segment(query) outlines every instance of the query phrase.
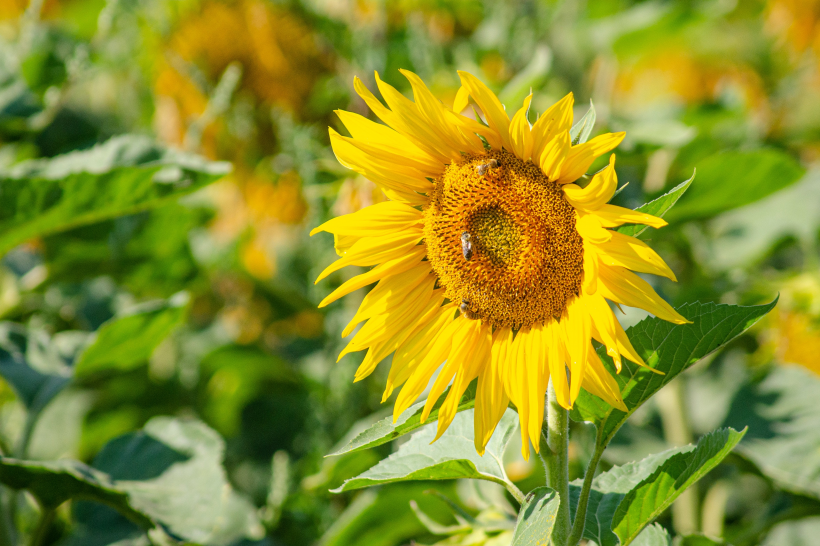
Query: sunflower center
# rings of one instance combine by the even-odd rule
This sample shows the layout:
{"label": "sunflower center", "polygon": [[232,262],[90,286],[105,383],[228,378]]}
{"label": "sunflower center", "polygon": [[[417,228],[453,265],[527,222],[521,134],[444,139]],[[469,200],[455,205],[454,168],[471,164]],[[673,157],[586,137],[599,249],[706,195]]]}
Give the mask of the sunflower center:
{"label": "sunflower center", "polygon": [[575,229],[575,212],[556,183],[549,181],[537,166],[505,151],[492,150],[484,154],[465,156],[463,160],[449,165],[436,183],[435,189],[425,209],[424,231],[429,261],[449,299],[460,303],[469,317],[481,319],[496,327],[509,326],[516,329],[540,324],[552,317],[560,317],[570,299],[579,293],[582,279],[583,251],[582,239]]}

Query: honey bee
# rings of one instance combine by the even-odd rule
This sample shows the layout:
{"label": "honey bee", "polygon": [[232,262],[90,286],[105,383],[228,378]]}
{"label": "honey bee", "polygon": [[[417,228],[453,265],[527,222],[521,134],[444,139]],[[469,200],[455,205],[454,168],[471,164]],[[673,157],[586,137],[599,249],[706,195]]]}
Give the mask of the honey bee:
{"label": "honey bee", "polygon": [[469,308],[469,302],[467,299],[463,299],[459,307],[460,312],[467,318],[471,320],[476,320],[479,316]]}
{"label": "honey bee", "polygon": [[470,233],[466,231],[461,234],[461,242],[463,255],[465,260],[470,260],[473,254],[471,237]]}
{"label": "honey bee", "polygon": [[475,168],[479,176],[484,176],[489,169],[494,169],[498,167],[498,162],[495,158],[491,158],[488,163],[479,165]]}

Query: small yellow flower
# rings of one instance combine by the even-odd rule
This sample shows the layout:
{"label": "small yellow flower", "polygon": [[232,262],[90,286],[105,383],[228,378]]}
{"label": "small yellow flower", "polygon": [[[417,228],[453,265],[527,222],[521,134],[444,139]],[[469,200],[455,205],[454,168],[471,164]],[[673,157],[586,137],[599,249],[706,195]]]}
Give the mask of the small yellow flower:
{"label": "small yellow flower", "polygon": [[[676,278],[664,261],[642,241],[607,229],[629,223],[660,227],[667,223],[659,218],[608,204],[617,187],[614,158],[584,186],[576,184],[597,158],[619,145],[625,134],[605,134],[573,146],[570,137],[573,98],[570,94],[542,114],[532,127],[527,119],[531,94],[511,120],[496,96],[476,77],[460,71],[461,85],[452,110],[436,99],[417,75],[402,70],[413,88],[415,103],[375,76],[387,108],[356,78],[355,89],[386,126],[346,111],[337,112],[353,138],[329,131],[334,152],[341,163],[376,183],[390,200],[332,220],[313,230],[333,233],[340,258],[321,273],[316,282],[347,265],[376,267],[347,281],[321,302],[321,307],[357,289],[378,281],[342,335],[350,335],[358,324],[366,321],[340,355],[368,349],[355,380],[366,378],[383,358],[394,353],[384,399],[401,386],[393,412],[396,418],[424,392],[437,369],[442,368],[431,387],[421,419],[425,419],[449,384],[453,384],[439,412],[437,438],[449,427],[466,386],[476,377],[475,446],[482,453],[510,400],[517,406],[522,430],[522,454],[528,458],[530,440],[538,451],[548,381],[551,377],[560,405],[570,409],[582,388],[621,409],[625,409],[618,386],[592,348],[592,338],[603,343],[620,371],[622,355],[645,367],[606,301],[642,308],[675,324],[687,322],[633,271]],[[459,114],[471,98],[484,114],[487,125]]]}

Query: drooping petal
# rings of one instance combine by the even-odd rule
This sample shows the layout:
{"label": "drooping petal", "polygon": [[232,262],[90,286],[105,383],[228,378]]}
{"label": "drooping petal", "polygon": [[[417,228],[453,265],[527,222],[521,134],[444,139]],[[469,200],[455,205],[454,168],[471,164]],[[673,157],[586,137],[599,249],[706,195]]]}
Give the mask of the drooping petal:
{"label": "drooping petal", "polygon": [[545,400],[549,377],[548,354],[548,345],[543,326],[538,325],[531,329],[526,337],[527,355],[528,360],[525,367],[526,377],[525,383],[529,398],[529,417],[526,431],[537,454],[540,450],[540,440],[544,414]]}
{"label": "drooping petal", "polygon": [[607,350],[607,354],[612,358],[617,371],[620,372],[622,365],[617,336],[617,328],[620,326],[612,311],[603,297],[598,295],[583,298],[583,302],[587,310],[591,317],[593,328],[592,333],[594,337],[604,344]]}
{"label": "drooping petal", "polygon": [[427,323],[419,322],[410,336],[398,346],[393,357],[390,370],[383,395],[382,404],[392,395],[393,390],[405,382],[432,349],[436,338],[453,320],[456,306],[449,304],[441,307]]}
{"label": "drooping petal", "polygon": [[592,394],[599,397],[613,407],[625,412],[628,410],[622,399],[619,386],[616,380],[604,366],[600,359],[595,351],[590,351],[584,379],[583,388]]}
{"label": "drooping petal", "polygon": [[533,141],[532,158],[540,158],[547,144],[554,139],[556,135],[564,133],[568,134],[572,124],[573,111],[572,110],[574,99],[573,94],[570,93],[556,103],[541,115],[532,127],[532,137]]}
{"label": "drooping petal", "polygon": [[612,237],[612,232],[603,228],[600,219],[594,214],[584,213],[576,210],[576,229],[585,242],[599,244],[609,241]]}
{"label": "drooping petal", "polygon": [[560,184],[572,183],[585,174],[588,169],[596,158],[610,151],[619,145],[625,135],[624,131],[619,133],[610,133],[598,136],[584,143],[571,148],[562,167],[560,178],[556,181]]}
{"label": "drooping petal", "polygon": [[567,184],[563,186],[563,190],[567,199],[574,207],[590,211],[596,210],[608,202],[613,196],[617,188],[617,177],[614,166],[615,160],[615,155],[611,154],[609,165],[604,169],[595,175],[587,186],[582,188],[575,184]]}
{"label": "drooping petal", "polygon": [[490,359],[492,339],[491,326],[482,324],[478,321],[473,321],[478,324],[472,346],[468,349],[469,353],[464,355],[459,369],[454,378],[448,394],[444,402],[439,409],[437,428],[437,433],[434,441],[439,438],[448,428],[456,414],[462,396],[472,380],[481,376],[486,369]]}
{"label": "drooping petal", "polygon": [[549,375],[552,381],[558,403],[565,408],[571,406],[569,384],[566,363],[570,360],[566,348],[566,338],[562,328],[559,323],[554,320],[549,320],[545,326],[549,343],[548,354]]}
{"label": "drooping petal", "polygon": [[582,288],[585,295],[591,295],[596,293],[597,289],[598,269],[599,259],[596,245],[585,240],[583,244],[583,284]]}
{"label": "drooping petal", "polygon": [[677,280],[673,272],[660,256],[643,241],[617,232],[610,232],[612,237],[609,241],[597,245],[601,262],[607,265],[624,267],[634,271],[662,276],[675,281]]}
{"label": "drooping petal", "polygon": [[463,71],[458,71],[462,85],[468,90],[472,98],[482,111],[487,120],[489,127],[498,134],[502,142],[503,147],[511,150],[512,148],[509,136],[509,130],[510,120],[503,106],[493,92],[482,82],[472,75]]}
{"label": "drooping petal", "polygon": [[606,298],[618,303],[643,309],[661,319],[677,324],[684,324],[691,323],[671,307],[666,301],[662,299],[648,283],[630,271],[622,267],[616,267],[601,265],[599,269],[600,274],[599,281],[599,292]]}
{"label": "drooping petal", "polygon": [[532,96],[531,92],[524,100],[523,106],[514,116],[509,127],[512,150],[521,160],[529,160],[532,154],[533,144],[530,125],[527,117]]}
{"label": "drooping petal", "polygon": [[566,347],[569,354],[569,360],[568,365],[570,373],[570,404],[573,404],[579,393],[583,382],[588,355],[591,350],[591,320],[579,298],[575,298],[568,305],[566,311],[566,319],[560,322],[565,327],[566,339]]}
{"label": "drooping petal", "polygon": [[513,335],[510,327],[504,327],[496,330],[492,338],[490,359],[484,371],[478,378],[475,409],[474,432],[475,446],[479,454],[483,455],[486,447],[498,423],[502,417],[509,403],[509,399],[505,391],[503,383],[503,369],[506,364],[506,358],[513,339]]}

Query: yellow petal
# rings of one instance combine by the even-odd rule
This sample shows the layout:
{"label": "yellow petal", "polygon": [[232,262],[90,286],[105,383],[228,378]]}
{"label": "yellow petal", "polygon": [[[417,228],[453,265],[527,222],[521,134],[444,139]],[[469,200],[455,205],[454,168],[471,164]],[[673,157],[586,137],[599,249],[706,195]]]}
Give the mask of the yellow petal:
{"label": "yellow petal", "polygon": [[357,76],[354,80],[354,87],[357,93],[366,103],[371,110],[384,122],[389,126],[404,136],[408,138],[418,147],[443,164],[449,163],[452,159],[448,154],[443,153],[436,149],[434,144],[416,137],[415,133],[408,126],[404,119],[396,113],[385,107],[366,87]]}
{"label": "yellow petal", "polygon": [[690,322],[678,313],[664,300],[654,290],[647,282],[625,268],[601,265],[599,269],[599,292],[606,298],[618,303],[643,309],[664,320],[677,324],[686,324]]}
{"label": "yellow petal", "polygon": [[479,454],[483,455],[487,444],[510,402],[504,389],[502,371],[506,361],[506,353],[513,339],[511,330],[508,326],[496,330],[493,336],[490,359],[488,364],[478,378],[475,409],[474,432],[475,446]]}
{"label": "yellow petal", "polygon": [[415,104],[428,123],[430,127],[452,150],[476,153],[483,151],[483,143],[474,135],[460,132],[458,126],[453,123],[448,114],[452,114],[429,90],[421,79],[415,74],[407,70],[399,70],[409,81],[414,92]]}
{"label": "yellow petal", "polygon": [[528,429],[530,409],[529,404],[530,398],[527,394],[527,385],[526,381],[527,351],[526,342],[529,329],[520,329],[511,345],[506,366],[504,372],[505,389],[510,399],[517,409],[521,429],[522,445],[522,455],[525,460],[529,459],[530,450]]}
{"label": "yellow petal", "polygon": [[439,308],[433,316],[426,323],[421,319],[413,332],[405,341],[398,346],[393,357],[390,370],[382,400],[383,403],[391,396],[394,389],[405,382],[432,349],[433,341],[440,332],[454,319],[455,305],[451,304]]}
{"label": "yellow petal", "polygon": [[588,359],[588,355],[591,350],[591,318],[579,298],[575,298],[568,304],[566,312],[566,320],[560,321],[565,327],[567,343],[566,347],[569,354],[570,386],[570,404],[573,404],[579,394],[585,371],[585,364]]}
{"label": "yellow petal", "polygon": [[567,372],[566,363],[569,360],[566,345],[565,336],[559,323],[554,320],[549,320],[545,327],[549,344],[548,357],[548,362],[550,375],[556,395],[556,399],[561,406],[567,408],[571,406],[569,384],[567,377]]}
{"label": "yellow petal", "polygon": [[[433,441],[437,440],[448,428],[456,414],[462,396],[472,380],[481,375],[485,370],[490,360],[492,340],[491,327],[474,321],[480,325],[476,328],[474,342],[469,353],[465,355],[444,402],[439,410],[436,436]],[[474,412],[474,427],[476,419],[478,414]]]}
{"label": "yellow petal", "polygon": [[586,295],[594,295],[597,290],[598,266],[599,262],[597,246],[587,241],[583,241],[583,293]]}
{"label": "yellow petal", "polygon": [[453,343],[453,336],[464,329],[463,327],[467,319],[460,316],[446,325],[433,340],[431,349],[408,378],[400,391],[394,406],[394,421],[420,396],[427,386],[432,375],[447,358]]}
{"label": "yellow petal", "polygon": [[568,201],[575,207],[590,211],[598,209],[609,201],[613,196],[617,188],[617,176],[615,170],[615,155],[611,154],[609,165],[604,169],[595,175],[587,186],[582,188],[574,184],[567,184],[563,186],[563,190]]}
{"label": "yellow petal", "polygon": [[597,295],[583,298],[583,302],[591,316],[593,327],[593,337],[597,339],[606,346],[608,355],[612,358],[617,371],[620,372],[622,365],[617,336],[617,328],[620,327],[611,309],[602,296]]}
{"label": "yellow petal", "polygon": [[540,158],[547,144],[554,139],[556,135],[563,133],[568,133],[572,125],[573,111],[572,109],[574,100],[573,94],[571,92],[541,115],[532,127],[532,137],[533,141],[532,158]]}
{"label": "yellow petal", "polygon": [[310,231],[310,237],[321,231],[337,234],[349,235],[358,237],[383,235],[387,232],[401,231],[415,224],[420,224],[423,220],[423,213],[403,203],[389,201],[371,205],[353,213],[333,218]]}
{"label": "yellow petal", "polygon": [[527,337],[527,354],[528,360],[525,367],[526,375],[525,389],[529,392],[525,393],[529,398],[529,416],[527,432],[537,454],[540,449],[540,441],[544,412],[545,399],[549,377],[549,371],[547,359],[548,355],[548,343],[546,343],[543,326],[539,325],[531,329]]}
{"label": "yellow petal", "polygon": [[469,92],[464,86],[460,86],[457,92],[453,105],[452,109],[457,115],[464,111],[467,107],[469,103]]}
{"label": "yellow petal", "polygon": [[342,337],[347,337],[359,323],[379,314],[387,312],[403,299],[414,288],[425,280],[435,282],[435,278],[428,264],[422,264],[416,267],[384,279],[365,296],[356,313],[342,333]]}
{"label": "yellow petal", "polygon": [[[570,138],[568,132],[562,132],[552,139],[544,148],[537,162],[541,168],[542,171],[549,180],[557,180],[562,172],[563,165],[570,150]],[[533,161],[535,161],[535,155],[533,155]]]}
{"label": "yellow petal", "polygon": [[668,225],[666,221],[661,218],[630,209],[608,204],[607,203],[594,212],[601,220],[603,226],[608,228],[617,227],[626,224],[637,224],[646,225],[655,228],[659,228]]}
{"label": "yellow petal", "polygon": [[585,143],[572,147],[567,156],[567,158],[562,167],[561,174],[558,180],[559,185],[573,182],[585,174],[588,169],[596,158],[610,151],[619,145],[625,135],[624,131],[619,133],[610,133],[598,136]]}
{"label": "yellow petal", "polygon": [[436,131],[436,127],[431,125],[420,110],[417,104],[407,98],[393,87],[382,80],[376,72],[375,77],[377,85],[385,101],[391,109],[401,120],[401,128],[396,128],[417,143],[424,142],[427,147],[434,147],[442,155],[448,157],[451,161],[460,159],[459,150],[455,149]]}
{"label": "yellow petal", "polygon": [[337,115],[353,137],[358,141],[380,148],[386,153],[390,153],[391,157],[403,156],[406,161],[410,161],[421,171],[427,173],[435,173],[430,176],[436,176],[441,173],[445,165],[417,146],[409,139],[391,128],[368,119],[358,114],[341,110],[336,110]]}
{"label": "yellow petal", "polygon": [[599,397],[613,407],[625,412],[629,411],[623,401],[617,381],[610,374],[606,369],[595,351],[590,351],[583,386],[583,388],[592,394]]}
{"label": "yellow petal", "polygon": [[608,241],[613,237],[612,232],[603,228],[600,220],[594,213],[585,213],[576,210],[576,229],[583,239],[585,243],[593,243],[599,245]]}
{"label": "yellow petal", "polygon": [[634,271],[662,276],[677,281],[674,273],[658,254],[644,242],[635,238],[616,232],[610,232],[612,237],[610,241],[597,245],[601,262],[607,265],[624,267]]}
{"label": "yellow petal", "polygon": [[315,282],[319,282],[330,274],[348,265],[370,266],[398,258],[410,252],[416,247],[423,237],[423,233],[415,230],[408,230],[404,232],[392,233],[378,237],[366,237],[359,240],[346,252],[344,256],[327,267],[319,276]]}
{"label": "yellow petal", "polygon": [[524,100],[523,106],[514,116],[509,127],[512,150],[519,158],[525,161],[529,160],[532,154],[533,143],[530,125],[527,116],[532,96],[531,92]]}
{"label": "yellow petal", "polygon": [[463,71],[458,72],[461,79],[462,86],[466,87],[475,102],[483,112],[489,126],[494,132],[498,134],[502,142],[504,148],[511,150],[512,148],[509,136],[509,127],[510,123],[509,118],[503,106],[495,95],[486,85],[473,75]]}
{"label": "yellow petal", "polygon": [[322,308],[344,296],[349,294],[356,290],[389,276],[398,274],[414,267],[421,262],[422,258],[426,256],[426,248],[422,245],[418,245],[405,255],[378,265],[369,271],[365,273],[355,276],[344,283],[322,300],[318,307]]}

